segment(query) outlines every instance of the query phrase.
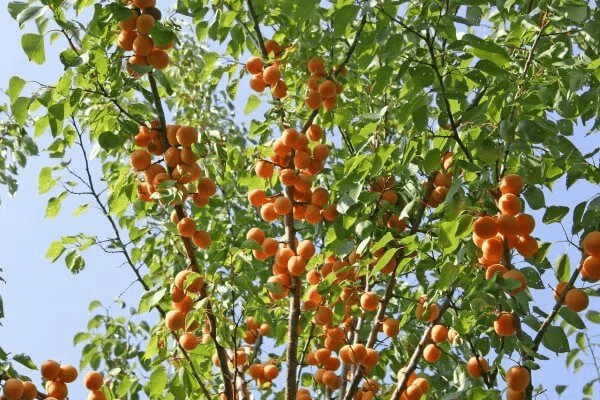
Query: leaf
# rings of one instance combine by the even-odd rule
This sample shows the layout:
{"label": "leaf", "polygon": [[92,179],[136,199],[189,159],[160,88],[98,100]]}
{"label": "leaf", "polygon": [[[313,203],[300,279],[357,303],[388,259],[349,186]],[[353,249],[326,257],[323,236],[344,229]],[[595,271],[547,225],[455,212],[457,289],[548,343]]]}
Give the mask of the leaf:
{"label": "leaf", "polygon": [[457,232],[460,222],[460,220],[456,219],[451,221],[445,222],[441,222],[439,225],[438,238],[438,242],[439,246],[443,249],[445,255],[453,252],[458,246],[460,241]]}
{"label": "leaf", "polygon": [[98,142],[103,149],[108,150],[117,148],[123,145],[125,139],[115,133],[111,131],[105,131],[100,134],[98,138]]}
{"label": "leaf", "polygon": [[430,149],[426,154],[424,158],[422,167],[425,172],[429,173],[439,169],[440,165],[441,152],[439,148]]}
{"label": "leaf", "polygon": [[160,396],[166,387],[167,381],[167,375],[163,367],[159,364],[156,369],[152,373],[146,387],[148,390],[150,398],[155,398]]}
{"label": "leaf", "polygon": [[600,312],[591,310],[586,313],[586,318],[590,321],[596,324],[600,324]]}
{"label": "leaf", "polygon": [[53,241],[49,247],[44,257],[53,263],[57,261],[63,253],[65,250],[65,248],[61,241],[56,240],[58,241]]}
{"label": "leaf", "polygon": [[251,94],[248,98],[246,105],[244,109],[244,115],[246,115],[250,113],[260,106],[261,102],[260,98],[257,96],[253,94]]}
{"label": "leaf", "polygon": [[9,81],[9,85],[7,93],[10,99],[11,103],[13,103],[18,97],[26,83],[22,78],[16,76],[12,76]]}
{"label": "leaf", "polygon": [[568,281],[570,276],[570,261],[568,256],[566,253],[561,255],[555,264],[554,269],[555,275],[559,281]]}
{"label": "leaf", "polygon": [[393,249],[388,249],[384,255],[380,258],[374,268],[371,270],[370,275],[374,275],[375,274],[385,267],[395,255],[398,250],[397,248],[391,248]]}
{"label": "leaf", "polygon": [[489,39],[483,39],[470,34],[466,34],[462,36],[461,40],[471,47],[472,47],[471,53],[481,59],[486,59],[501,67],[506,67],[511,63],[511,59],[507,52],[501,47]]}
{"label": "leaf", "polygon": [[12,359],[30,369],[35,370],[37,369],[37,367],[29,356],[22,353],[14,355]]}
{"label": "leaf", "polygon": [[34,62],[38,64],[43,64],[45,60],[44,44],[44,40],[42,35],[36,34],[23,34],[21,41],[22,47],[29,60]]}
{"label": "leaf", "polygon": [[47,193],[50,189],[56,185],[57,181],[53,179],[52,174],[52,167],[44,167],[40,172],[38,179],[38,190],[39,194]]}
{"label": "leaf", "polygon": [[98,300],[94,300],[92,301],[91,301],[88,307],[88,311],[91,312],[95,309],[101,306],[103,304]]}
{"label": "leaf", "polygon": [[80,65],[82,61],[81,57],[77,53],[77,52],[72,49],[69,48],[60,53],[59,57],[62,64],[64,65],[65,69],[76,66]]}
{"label": "leaf", "polygon": [[556,222],[560,222],[569,212],[569,208],[565,206],[548,206],[542,220],[546,224],[548,224]]}
{"label": "leaf", "polygon": [[540,209],[545,206],[545,200],[543,192],[538,187],[531,185],[533,186],[528,186],[527,190],[524,192],[524,196],[529,206],[534,210]]}
{"label": "leaf", "polygon": [[73,211],[72,216],[75,217],[79,216],[86,212],[89,208],[89,203],[85,203],[80,205]]}
{"label": "leaf", "polygon": [[13,19],[17,20],[17,16],[26,9],[28,8],[28,4],[26,2],[14,1],[13,1],[8,4],[8,9],[9,13]]}
{"label": "leaf", "polygon": [[26,97],[18,97],[11,105],[11,110],[15,119],[20,125],[24,125],[27,117],[30,103],[30,98]]}
{"label": "leaf", "polygon": [[57,216],[60,211],[62,202],[67,196],[67,191],[63,192],[58,196],[56,197],[51,197],[48,201],[45,213],[45,217],[51,219]]}
{"label": "leaf", "polygon": [[585,324],[578,314],[570,310],[566,307],[562,307],[559,311],[559,315],[569,324],[577,329],[584,329],[586,328]]}
{"label": "leaf", "polygon": [[562,328],[555,326],[549,326],[542,339],[542,344],[548,349],[557,353],[563,353],[569,351],[569,345],[568,340],[564,331]]}

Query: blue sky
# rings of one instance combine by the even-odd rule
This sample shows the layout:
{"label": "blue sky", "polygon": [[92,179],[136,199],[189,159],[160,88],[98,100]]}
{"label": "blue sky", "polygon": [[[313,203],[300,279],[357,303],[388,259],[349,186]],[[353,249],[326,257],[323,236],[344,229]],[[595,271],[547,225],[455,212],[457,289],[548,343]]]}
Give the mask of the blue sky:
{"label": "blue sky", "polygon": [[[95,298],[109,306],[116,295],[124,293],[123,297],[129,305],[136,306],[142,291],[138,284],[131,285],[134,278],[119,255],[110,255],[93,248],[85,254],[87,266],[79,275],[72,275],[60,261],[51,265],[44,257],[48,245],[61,236],[83,232],[95,233],[101,236],[109,236],[108,224],[94,208],[78,218],[68,217],[79,201],[67,200],[63,205],[63,210],[57,219],[47,220],[44,215],[48,195],[37,195],[37,175],[42,167],[54,162],[42,154],[41,156],[30,159],[27,168],[19,175],[19,190],[14,198],[9,198],[4,188],[0,188],[3,201],[0,210],[0,223],[4,230],[0,244],[0,264],[4,270],[2,277],[8,282],[0,285],[6,316],[0,329],[0,337],[4,350],[16,353],[25,352],[38,364],[49,358],[78,365],[81,349],[73,347],[72,340],[77,332],[85,330],[89,318],[88,305]],[[5,58],[0,69],[0,87],[7,87],[9,78],[14,75],[52,84],[63,69],[56,54],[66,46],[60,39],[51,46],[47,45],[47,62],[41,66],[28,62],[20,47],[18,24],[11,19],[3,5],[0,11],[0,37],[5,38]],[[534,373],[534,382],[545,382],[549,393],[541,398],[556,398],[554,384],[574,384],[574,390],[569,391],[561,398],[580,397],[580,386],[576,383],[587,381],[593,376],[592,371],[575,375],[565,371],[564,359],[542,350],[552,361],[542,361],[542,373]],[[578,183],[567,193],[561,180],[552,192],[545,192],[547,204],[572,206],[597,194],[597,188]],[[544,226],[539,222],[533,235],[548,241],[564,237],[559,224]],[[560,243],[553,246],[549,261],[554,262],[565,250],[570,253],[572,267],[579,262],[577,251]],[[548,312],[552,306],[551,290],[533,292],[534,297],[539,300],[539,307]],[[79,380],[71,385],[72,398],[80,399],[87,395]],[[585,150],[589,145],[589,140],[584,138],[583,129],[578,129],[574,142]],[[40,376],[23,368],[21,372],[32,377],[38,385]],[[600,303],[597,297],[592,297],[589,309],[598,309]],[[240,94],[240,115],[249,93]],[[600,328],[590,323],[590,336],[599,334]],[[546,275],[546,283],[554,285],[555,279]],[[261,111],[257,110],[251,116],[261,119]],[[36,84],[29,84],[25,90],[35,90]],[[540,221],[542,212],[532,213]]]}

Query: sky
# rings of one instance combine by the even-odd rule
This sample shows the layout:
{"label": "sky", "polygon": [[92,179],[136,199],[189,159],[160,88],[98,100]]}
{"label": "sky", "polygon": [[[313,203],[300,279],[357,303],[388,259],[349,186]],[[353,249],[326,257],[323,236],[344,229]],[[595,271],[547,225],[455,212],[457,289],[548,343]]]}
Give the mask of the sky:
{"label": "sky", "polygon": [[[79,201],[65,200],[61,214],[55,219],[50,220],[43,218],[49,194],[39,195],[37,191],[37,177],[41,168],[52,163],[41,150],[41,156],[29,158],[27,167],[19,173],[19,190],[14,198],[9,198],[5,189],[1,187],[0,226],[5,227],[0,244],[0,264],[6,284],[0,283],[0,293],[4,301],[5,318],[0,329],[0,342],[5,351],[29,354],[38,365],[49,358],[78,366],[82,348],[73,346],[73,338],[77,332],[85,331],[90,315],[87,305],[96,298],[116,312],[117,307],[112,300],[121,293],[128,306],[136,306],[142,291],[138,284],[132,284],[134,278],[119,255],[106,254],[94,248],[85,253],[87,267],[77,275],[72,275],[61,261],[51,265],[44,256],[49,244],[62,236],[82,232],[96,233],[100,236],[110,236],[108,223],[94,208],[78,218],[68,217]],[[18,25],[7,13],[4,4],[0,10],[0,37],[4,38],[5,53],[11,56],[4,58],[0,71],[0,88],[6,88],[10,77],[14,75],[51,84],[60,76],[62,68],[57,55],[66,45],[61,39],[46,49],[47,61],[42,67],[29,62],[20,48]],[[534,382],[544,382],[550,392],[543,398],[555,399],[554,384],[568,384],[589,380],[590,374],[565,372],[564,357],[555,357],[545,349],[541,352],[552,359],[542,362],[542,373],[534,373]],[[553,190],[545,192],[547,204],[574,206],[583,199],[589,199],[598,192],[596,188],[578,182],[567,194],[562,180]],[[533,235],[549,241],[564,237],[559,224],[546,226],[538,223]],[[563,244],[556,244],[548,257],[552,263],[566,250],[571,254],[571,266],[578,263],[577,253]],[[533,292],[541,309],[549,311],[553,304],[551,290]],[[79,381],[70,385],[71,398],[80,399],[87,395]],[[578,129],[574,142],[583,149],[589,148],[589,138],[585,138],[583,129]],[[573,389],[566,392],[561,398],[579,398],[581,387],[575,384]],[[23,367],[18,370],[40,384],[39,374]],[[597,297],[592,297],[589,309],[599,309],[600,303]],[[242,108],[249,93],[242,93],[238,102]],[[600,328],[590,324],[590,334],[599,334]],[[540,222],[542,212],[531,212]],[[251,115],[261,119],[261,111],[257,110]],[[35,90],[35,84],[29,84],[25,90]],[[547,281],[553,285],[556,281],[547,275]],[[158,5],[170,4],[165,0]]]}

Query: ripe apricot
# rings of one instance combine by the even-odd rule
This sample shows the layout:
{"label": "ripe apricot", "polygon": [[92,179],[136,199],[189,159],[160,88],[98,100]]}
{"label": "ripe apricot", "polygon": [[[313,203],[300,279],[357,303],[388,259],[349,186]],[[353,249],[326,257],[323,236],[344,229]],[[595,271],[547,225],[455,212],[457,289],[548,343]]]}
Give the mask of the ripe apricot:
{"label": "ripe apricot", "polygon": [[450,186],[452,182],[453,176],[451,172],[445,173],[443,173],[439,171],[437,171],[434,178],[434,185],[437,186],[443,186],[448,187]]}
{"label": "ripe apricot", "polygon": [[136,10],[131,9],[131,16],[129,19],[120,21],[118,23],[119,28],[123,31],[134,31],[136,28],[136,20],[139,14]]}
{"label": "ripe apricot", "polygon": [[271,381],[276,378],[279,373],[279,372],[278,368],[274,365],[270,364],[264,366],[264,376],[266,380]]}
{"label": "ripe apricot", "polygon": [[4,383],[3,391],[4,395],[9,400],[19,400],[23,394],[24,390],[23,382],[19,379],[13,378],[8,378]]}
{"label": "ripe apricot", "polygon": [[166,68],[169,64],[169,57],[167,53],[162,49],[154,47],[151,51],[147,56],[147,61],[149,65],[156,69],[162,69]]}
{"label": "ripe apricot", "polygon": [[300,276],[305,272],[306,268],[306,261],[300,256],[292,256],[288,261],[288,269],[289,273],[293,276]]}
{"label": "ripe apricot", "polygon": [[516,249],[523,257],[527,258],[533,256],[537,253],[539,247],[536,239],[528,235],[526,236],[520,236],[516,244]]}
{"label": "ripe apricot", "polygon": [[177,224],[177,228],[180,235],[184,237],[192,237],[192,236],[196,230],[196,224],[194,220],[188,217],[185,217],[180,220]]}
{"label": "ripe apricot", "polygon": [[310,240],[304,240],[299,244],[298,245],[296,251],[298,255],[305,259],[306,260],[310,259],[315,253],[315,248],[314,243]]}
{"label": "ripe apricot", "polygon": [[338,389],[341,385],[341,380],[339,376],[338,376],[332,371],[327,370],[327,371],[323,373],[322,379],[324,384],[326,385],[328,389],[333,390],[334,390]]}
{"label": "ripe apricot", "polygon": [[390,337],[394,337],[398,335],[400,329],[399,326],[399,321],[396,319],[391,318],[387,318],[383,323],[383,331],[386,336]]}
{"label": "ripe apricot", "polygon": [[269,179],[272,175],[274,170],[274,165],[267,161],[261,160],[256,164],[255,169],[255,171],[258,176],[265,179]]}
{"label": "ripe apricot", "polygon": [[377,351],[371,348],[367,348],[366,351],[366,355],[364,359],[361,364],[365,367],[370,369],[374,367],[377,363],[379,359],[379,355]]}
{"label": "ripe apricot", "polygon": [[516,216],[518,225],[517,234],[521,236],[525,236],[530,235],[533,231],[535,227],[535,219],[531,215],[527,214],[520,214]]}
{"label": "ripe apricot", "polygon": [[136,27],[137,31],[141,34],[148,35],[153,27],[155,22],[155,20],[153,16],[148,14],[143,14],[136,18]]}
{"label": "ripe apricot", "polygon": [[503,177],[500,184],[500,190],[503,194],[510,193],[514,195],[518,195],[522,192],[523,188],[523,182],[521,178],[517,175],[513,174],[508,174]]}
{"label": "ripe apricot", "polygon": [[155,7],[156,3],[156,0],[133,0],[133,4],[137,7],[141,9],[145,9],[151,7]]}
{"label": "ripe apricot", "polygon": [[323,99],[321,95],[320,95],[318,91],[310,90],[309,90],[305,98],[305,103],[307,107],[311,110],[317,110],[321,107],[323,103]]}
{"label": "ripe apricot", "polygon": [[263,63],[260,57],[251,57],[246,63],[246,68],[249,73],[253,75],[255,75],[263,71]]}
{"label": "ripe apricot", "polygon": [[530,373],[525,367],[519,366],[513,366],[506,371],[505,378],[508,387],[512,389],[517,391],[521,391],[526,389],[530,382]]}
{"label": "ripe apricot", "polygon": [[194,333],[190,332],[186,332],[179,337],[179,343],[183,349],[189,351],[193,350],[197,347],[199,343],[199,339]]}
{"label": "ripe apricot", "polygon": [[361,307],[366,311],[371,311],[376,310],[379,304],[379,299],[378,295],[374,292],[366,292],[361,295],[360,302]]}
{"label": "ripe apricot", "polygon": [[334,221],[337,216],[338,212],[337,211],[337,205],[335,204],[330,205],[330,206],[323,210],[322,215],[327,221],[332,222]]}
{"label": "ripe apricot", "polygon": [[197,142],[198,138],[198,134],[195,128],[188,126],[182,126],[176,131],[176,136],[177,142],[181,145],[189,148],[192,144]]}
{"label": "ripe apricot", "polygon": [[137,171],[141,171],[147,169],[151,164],[151,157],[149,153],[145,150],[141,149],[137,149],[132,152],[130,164]]}
{"label": "ripe apricot", "polygon": [[312,204],[305,206],[305,221],[311,224],[315,224],[321,221],[323,217],[322,216],[318,207]]}
{"label": "ripe apricot", "polygon": [[46,391],[49,397],[53,397],[59,399],[65,399],[68,394],[68,389],[66,383],[59,381],[48,381],[46,384]]}
{"label": "ripe apricot", "polygon": [[209,247],[212,242],[211,236],[210,235],[207,231],[203,230],[198,230],[194,232],[192,236],[192,240],[197,247],[201,249],[205,249]]}
{"label": "ripe apricot", "polygon": [[317,144],[313,149],[313,157],[319,162],[324,162],[327,158],[329,154],[329,150],[326,144]]}
{"label": "ripe apricot", "polygon": [[508,293],[512,296],[513,296],[527,288],[527,281],[524,275],[519,271],[515,269],[513,269],[506,272],[502,275],[503,279],[512,279],[518,281],[521,285]]}
{"label": "ripe apricot", "polygon": [[133,50],[133,44],[138,35],[135,31],[126,30],[122,30],[119,34],[117,41],[118,47],[125,51],[129,51]]}
{"label": "ripe apricot", "polygon": [[260,189],[253,189],[248,192],[248,199],[250,203],[254,206],[258,207],[263,205],[263,204],[267,202],[267,198],[265,193],[264,190]]}
{"label": "ripe apricot", "polygon": [[263,79],[263,80],[267,85],[272,86],[276,84],[280,79],[281,78],[281,74],[278,68],[274,66],[270,66],[266,68],[265,68],[262,75]]}
{"label": "ripe apricot", "polygon": [[483,374],[488,372],[489,368],[489,364],[485,359],[481,357],[477,357],[473,356],[467,363],[467,370],[469,375],[473,378],[480,378]]}
{"label": "ripe apricot", "polygon": [[252,227],[248,232],[246,236],[247,240],[254,240],[258,245],[262,244],[265,239],[265,234],[263,230],[259,228],[255,227]]}
{"label": "ripe apricot", "polygon": [[521,202],[519,198],[515,195],[511,193],[507,193],[502,195],[498,201],[498,207],[502,214],[506,214],[510,215],[515,216],[520,212],[521,208]]}
{"label": "ripe apricot", "polygon": [[203,196],[198,193],[194,193],[192,196],[192,202],[197,206],[201,208],[205,206],[209,203],[210,199],[211,198]]}
{"label": "ripe apricot", "polygon": [[502,312],[497,318],[494,322],[494,329],[497,334],[504,337],[514,335],[516,330],[514,318],[512,314],[508,312]]}
{"label": "ripe apricot", "polygon": [[259,333],[260,331],[261,335],[266,336],[270,334],[271,330],[271,326],[267,323],[262,323],[259,328]]}
{"label": "ripe apricot", "polygon": [[431,333],[431,337],[434,342],[439,343],[446,341],[448,337],[448,329],[445,325],[437,324],[432,328]]}
{"label": "ripe apricot", "polygon": [[286,97],[288,89],[287,86],[283,80],[278,80],[275,84],[271,86],[271,91],[274,98],[279,99]]}
{"label": "ripe apricot", "polygon": [[365,345],[361,343],[355,343],[350,346],[350,351],[349,356],[352,363],[360,364],[363,362],[367,355],[367,349]]}
{"label": "ripe apricot", "polygon": [[166,325],[169,330],[174,331],[184,328],[185,322],[185,314],[178,310],[171,310],[166,313],[165,320]]}
{"label": "ripe apricot", "polygon": [[275,211],[280,215],[285,215],[291,213],[292,209],[292,203],[290,199],[285,196],[281,196],[276,199],[275,200],[273,204],[274,204]]}
{"label": "ripe apricot", "polygon": [[498,230],[496,225],[496,221],[493,217],[489,216],[483,216],[478,218],[475,222],[473,227],[473,231],[479,238],[483,239],[487,239],[491,238],[495,236]]}
{"label": "ripe apricot", "polygon": [[262,243],[263,250],[267,256],[268,257],[272,256],[276,254],[279,248],[279,244],[278,241],[272,238],[265,238]]}
{"label": "ripe apricot", "polygon": [[311,74],[318,75],[324,75],[325,73],[325,65],[323,59],[319,58],[312,58],[308,61],[307,65],[308,69]]}
{"label": "ripe apricot", "polygon": [[336,107],[337,103],[337,96],[336,96],[324,99],[323,100],[323,106],[326,110],[330,110]]}
{"label": "ripe apricot", "polygon": [[434,363],[438,361],[441,357],[442,352],[438,346],[434,344],[430,343],[423,349],[423,359],[428,362],[430,363]]}
{"label": "ripe apricot", "polygon": [[[106,397],[102,390],[98,390],[96,391],[90,391],[88,394],[87,400],[106,400]],[[46,399],[51,399],[50,397]]]}
{"label": "ripe apricot", "polygon": [[503,244],[501,240],[495,237],[484,240],[482,246],[482,250],[484,258],[490,262],[495,263],[499,262],[503,255]]}
{"label": "ripe apricot", "polygon": [[567,308],[574,312],[580,312],[587,308],[589,304],[589,300],[588,296],[582,289],[576,288],[571,288],[567,293],[564,299],[564,302]]}
{"label": "ripe apricot", "polygon": [[278,217],[278,215],[274,207],[274,203],[266,203],[261,206],[260,214],[263,219],[263,220],[267,222],[271,222],[275,221]]}
{"label": "ripe apricot", "polygon": [[252,378],[256,380],[265,378],[264,377],[264,366],[261,364],[252,364],[248,369],[248,373]]}
{"label": "ripe apricot", "polygon": [[256,74],[250,79],[250,85],[251,89],[257,92],[263,92],[266,87],[266,83],[264,81],[262,76],[262,72],[260,72]]}
{"label": "ripe apricot", "polygon": [[591,282],[595,282],[600,280],[600,258],[592,256],[587,256],[582,264],[581,271],[582,277],[586,280]]}
{"label": "ripe apricot", "polygon": [[500,275],[498,276],[503,276],[504,273],[508,271],[506,267],[504,265],[500,264],[495,264],[488,266],[486,270],[485,277],[486,279],[490,279],[496,274]]}
{"label": "ripe apricot", "polygon": [[318,90],[319,93],[323,99],[327,99],[336,96],[336,88],[334,83],[330,80],[325,80],[319,85]]}
{"label": "ripe apricot", "polygon": [[103,375],[100,372],[96,371],[89,371],[84,378],[84,384],[87,389],[91,391],[101,390],[100,389],[104,383],[103,379]]}
{"label": "ripe apricot", "polygon": [[313,322],[318,325],[325,326],[327,326],[331,324],[333,317],[333,311],[327,306],[319,306],[316,311],[313,317]]}
{"label": "ripe apricot", "polygon": [[525,400],[525,391],[523,390],[519,391],[509,388],[507,388],[506,393],[506,400]]}
{"label": "ripe apricot", "polygon": [[553,292],[553,296],[555,301],[558,301],[560,297],[566,288],[569,284],[569,282],[564,281],[560,281],[556,286]]}
{"label": "ripe apricot", "polygon": [[271,39],[264,41],[264,44],[267,54],[270,55],[278,56],[282,51],[280,44],[276,41],[272,39]]}
{"label": "ripe apricot", "polygon": [[23,391],[21,395],[20,400],[31,400],[35,399],[38,393],[37,392],[36,385],[29,381],[25,381],[21,384],[23,384]]}
{"label": "ripe apricot", "polygon": [[310,270],[307,274],[307,282],[312,285],[316,285],[321,281],[321,277],[320,273],[316,270],[312,269],[314,270]]}
{"label": "ripe apricot", "polygon": [[583,248],[585,252],[589,255],[600,258],[600,232],[596,231],[591,231],[584,236],[583,243]]}
{"label": "ripe apricot", "polygon": [[323,130],[320,126],[316,124],[311,124],[313,125],[310,125],[306,132],[306,135],[309,140],[313,141],[317,141],[321,139],[323,134]]}
{"label": "ripe apricot", "polygon": [[498,216],[496,221],[498,232],[504,236],[513,236],[517,234],[518,230],[518,224],[517,220],[514,216],[506,214],[501,214],[503,215]]}
{"label": "ripe apricot", "polygon": [[65,364],[60,366],[60,371],[57,379],[63,382],[68,383],[74,382],[77,379],[78,373],[77,369],[72,365]]}
{"label": "ripe apricot", "polygon": [[145,57],[149,55],[153,48],[154,44],[152,38],[147,35],[138,35],[135,39],[133,43],[133,49],[136,56]]}
{"label": "ripe apricot", "polygon": [[432,322],[432,321],[436,320],[439,315],[439,307],[436,303],[430,304],[426,313],[425,310],[426,307],[424,303],[418,303],[415,309],[416,318],[422,321]]}
{"label": "ripe apricot", "polygon": [[46,360],[41,366],[40,371],[42,376],[48,381],[52,381],[57,379],[60,372],[60,365],[57,361],[53,360]]}

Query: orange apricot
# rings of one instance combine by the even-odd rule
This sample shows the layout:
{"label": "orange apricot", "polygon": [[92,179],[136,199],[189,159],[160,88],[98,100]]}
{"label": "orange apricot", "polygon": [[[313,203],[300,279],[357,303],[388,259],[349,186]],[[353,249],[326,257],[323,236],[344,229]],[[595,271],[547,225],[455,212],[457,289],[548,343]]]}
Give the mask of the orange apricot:
{"label": "orange apricot", "polygon": [[501,276],[506,272],[509,270],[503,265],[501,264],[493,264],[486,268],[485,279],[490,279],[496,274],[500,275]]}
{"label": "orange apricot", "polygon": [[520,214],[516,216],[518,225],[517,234],[521,236],[525,236],[530,235],[533,231],[535,227],[535,220],[532,215],[526,214]]}
{"label": "orange apricot", "polygon": [[423,359],[428,362],[430,363],[434,363],[438,361],[441,357],[442,352],[438,346],[434,344],[430,343],[423,349]]}
{"label": "orange apricot", "polygon": [[133,44],[138,35],[135,31],[125,30],[124,30],[119,33],[117,40],[118,47],[125,51],[129,51],[133,50]]}
{"label": "orange apricot", "polygon": [[349,356],[352,363],[355,363],[360,364],[363,362],[367,355],[367,348],[361,343],[355,343],[350,346],[350,352]]}
{"label": "orange apricot", "polygon": [[477,357],[473,356],[467,363],[467,370],[469,375],[473,378],[480,378],[483,374],[488,372],[489,368],[489,364],[485,359],[481,357]]}
{"label": "orange apricot", "polygon": [[499,233],[506,237],[516,235],[518,231],[518,221],[513,215],[503,214],[498,217],[496,222]]}
{"label": "orange apricot", "polygon": [[141,171],[147,169],[151,164],[151,155],[146,150],[142,149],[137,149],[132,152],[130,164],[137,171]]}
{"label": "orange apricot", "polygon": [[498,230],[496,225],[496,221],[493,217],[489,216],[483,216],[478,218],[475,222],[473,227],[473,231],[479,238],[483,239],[487,239],[491,238],[495,236]]}
{"label": "orange apricot", "polygon": [[360,302],[362,308],[366,311],[371,311],[376,310],[379,304],[379,299],[378,295],[374,292],[366,292],[361,295]]}
{"label": "orange apricot", "polygon": [[272,39],[271,39],[264,41],[265,48],[268,55],[272,55],[277,56],[282,52],[282,48],[278,42]]}
{"label": "orange apricot", "polygon": [[199,339],[194,333],[190,332],[186,332],[179,337],[179,343],[183,349],[189,351],[193,350],[197,347],[199,343]]}
{"label": "orange apricot", "polygon": [[260,160],[256,165],[255,167],[255,171],[258,176],[265,179],[269,179],[272,175],[274,170],[274,164],[264,160]]}
{"label": "orange apricot", "polygon": [[296,251],[298,255],[302,257],[303,259],[307,260],[314,256],[315,252],[315,248],[314,243],[310,240],[303,240],[302,242],[298,244]]}
{"label": "orange apricot", "polygon": [[448,329],[445,325],[437,324],[432,328],[431,333],[431,337],[434,342],[439,343],[446,341],[448,337]]}
{"label": "orange apricot", "polygon": [[263,92],[266,87],[266,83],[264,81],[262,76],[262,72],[260,72],[256,74],[250,79],[250,85],[251,89],[257,92]]}
{"label": "orange apricot", "polygon": [[267,85],[272,86],[276,84],[280,79],[281,78],[281,74],[279,70],[280,69],[275,66],[269,66],[263,70],[263,80]]}
{"label": "orange apricot", "polygon": [[103,376],[100,372],[96,371],[89,371],[84,378],[84,384],[87,389],[91,391],[101,390],[100,389],[104,383],[104,379]]}
{"label": "orange apricot", "polygon": [[506,371],[505,378],[508,387],[514,390],[521,391],[526,389],[530,382],[530,373],[525,367],[519,366],[513,366]]}
{"label": "orange apricot", "polygon": [[136,28],[136,21],[139,14],[136,10],[131,9],[131,16],[129,19],[120,21],[118,23],[119,28],[123,30],[124,31],[134,31]]}
{"label": "orange apricot", "polygon": [[311,90],[310,89],[305,97],[305,103],[308,108],[314,111],[314,110],[318,110],[322,105],[323,104],[323,100],[321,96],[318,91]]}
{"label": "orange apricot", "polygon": [[325,326],[327,326],[331,324],[333,317],[333,312],[330,307],[326,306],[319,306],[316,311],[313,317],[313,322],[318,325]]}
{"label": "orange apricot", "polygon": [[246,63],[246,68],[249,73],[253,75],[255,75],[262,72],[263,68],[263,63],[260,57],[251,57]]}
{"label": "orange apricot", "polygon": [[323,134],[323,130],[320,126],[316,124],[311,124],[313,125],[310,125],[306,132],[307,138],[312,141],[316,141],[320,140]]}
{"label": "orange apricot", "polygon": [[165,50],[155,47],[151,51],[147,56],[147,61],[149,65],[156,69],[165,69],[169,64],[169,56]]}
{"label": "orange apricot", "polygon": [[66,364],[60,366],[60,371],[57,379],[63,382],[68,383],[74,382],[77,378],[78,374],[78,370],[72,365]]}
{"label": "orange apricot", "polygon": [[279,373],[279,372],[278,368],[274,365],[270,364],[264,366],[264,376],[266,380],[271,381],[276,378]]}
{"label": "orange apricot", "polygon": [[205,249],[211,245],[212,241],[210,234],[207,231],[203,230],[198,230],[193,233],[192,238],[193,243],[199,248],[201,249]]}
{"label": "orange apricot", "polygon": [[155,20],[153,16],[148,14],[143,14],[139,16],[138,16],[136,20],[136,27],[137,31],[141,34],[148,35],[153,27],[155,22]]}
{"label": "orange apricot", "polygon": [[290,199],[285,196],[281,196],[274,200],[274,208],[278,215],[284,215],[288,214],[292,212],[292,203]]}
{"label": "orange apricot", "polygon": [[176,136],[177,142],[181,145],[185,147],[190,147],[192,144],[197,142],[198,138],[198,134],[196,129],[190,126],[182,126],[176,131]]}
{"label": "orange apricot", "polygon": [[258,245],[262,244],[266,237],[264,231],[261,229],[256,227],[252,227],[248,232],[246,236],[247,240],[254,240]]}
{"label": "orange apricot", "polygon": [[510,279],[518,281],[521,285],[508,293],[512,296],[513,296],[527,288],[527,281],[524,275],[519,271],[515,269],[513,269],[506,272],[502,275],[503,279]]}
{"label": "orange apricot", "polygon": [[306,268],[306,261],[300,256],[292,256],[288,261],[288,272],[293,276],[300,276],[305,272]]}
{"label": "orange apricot", "polygon": [[515,195],[519,195],[523,189],[523,182],[521,178],[517,175],[513,174],[508,174],[503,177],[500,184],[500,190],[503,194],[510,193]]}
{"label": "orange apricot", "polygon": [[33,400],[37,397],[38,393],[37,390],[36,385],[29,381],[24,381],[23,384],[23,391],[21,395],[20,400]]}
{"label": "orange apricot", "polygon": [[495,263],[499,262],[503,255],[503,243],[499,238],[493,237],[494,238],[485,239],[482,245],[482,249],[484,258],[490,262]]}
{"label": "orange apricot", "polygon": [[9,400],[19,400],[23,394],[24,390],[23,382],[19,379],[13,378],[8,378],[4,383],[3,392],[5,397]]}
{"label": "orange apricot", "polygon": [[504,337],[513,335],[516,331],[514,318],[512,314],[508,312],[502,312],[497,318],[494,322],[494,329],[497,334]]}
{"label": "orange apricot", "polygon": [[274,203],[266,203],[261,206],[260,214],[263,219],[263,220],[267,222],[271,222],[275,221],[278,217],[278,215],[274,207]]}
{"label": "orange apricot", "polygon": [[267,198],[265,193],[264,190],[260,189],[253,189],[248,192],[248,199],[250,203],[254,206],[258,207],[261,206],[267,202]]}
{"label": "orange apricot", "polygon": [[336,96],[336,88],[334,83],[330,80],[325,80],[319,85],[318,90],[319,94],[321,95],[323,99],[327,99]]}
{"label": "orange apricot", "polygon": [[498,201],[498,207],[502,214],[506,214],[510,215],[515,216],[520,212],[521,208],[521,202],[519,198],[515,195],[511,193],[507,193],[502,195]]}
{"label": "orange apricot", "polygon": [[268,257],[270,257],[276,254],[279,248],[279,244],[278,241],[272,238],[265,238],[262,243],[263,251],[267,256]]}
{"label": "orange apricot", "polygon": [[256,380],[265,378],[264,377],[264,366],[261,364],[252,364],[248,369],[248,373],[252,378]]}
{"label": "orange apricot", "polygon": [[320,75],[324,75],[325,73],[325,65],[323,59],[319,58],[313,58],[308,61],[307,65],[308,69],[311,74]]}
{"label": "orange apricot", "polygon": [[188,217],[185,217],[180,220],[177,224],[177,228],[180,235],[184,237],[192,237],[194,233],[196,230],[196,224],[194,220]]}
{"label": "orange apricot", "polygon": [[600,232],[597,231],[593,231],[586,234],[583,240],[583,248],[585,252],[589,255],[596,257],[600,257]]}
{"label": "orange apricot", "polygon": [[171,310],[166,313],[165,320],[166,325],[169,330],[174,331],[184,328],[185,322],[185,314],[178,310]]}
{"label": "orange apricot", "polygon": [[40,370],[42,375],[46,380],[51,381],[56,380],[60,373],[60,365],[57,361],[53,360],[46,360],[41,366]]}
{"label": "orange apricot", "polygon": [[400,329],[399,326],[399,321],[396,319],[391,318],[387,318],[383,323],[383,333],[389,337],[394,337],[398,335]]}
{"label": "orange apricot", "polygon": [[528,236],[520,236],[515,246],[517,250],[523,257],[527,258],[535,255],[538,251],[539,247],[537,240],[531,236],[527,235]]}
{"label": "orange apricot", "polygon": [[271,91],[274,98],[279,99],[286,97],[288,89],[288,88],[284,81],[283,80],[279,80],[272,86],[271,87]]}
{"label": "orange apricot", "polygon": [[600,257],[589,256],[584,259],[581,269],[582,278],[588,281],[593,282],[600,280]]}
{"label": "orange apricot", "polygon": [[571,288],[567,293],[564,300],[566,307],[572,311],[577,313],[582,311],[587,308],[589,304],[589,300],[588,296],[582,289],[576,288]]}
{"label": "orange apricot", "polygon": [[153,49],[154,43],[152,39],[147,35],[138,35],[135,39],[133,43],[133,50],[137,56],[144,57],[148,56]]}

